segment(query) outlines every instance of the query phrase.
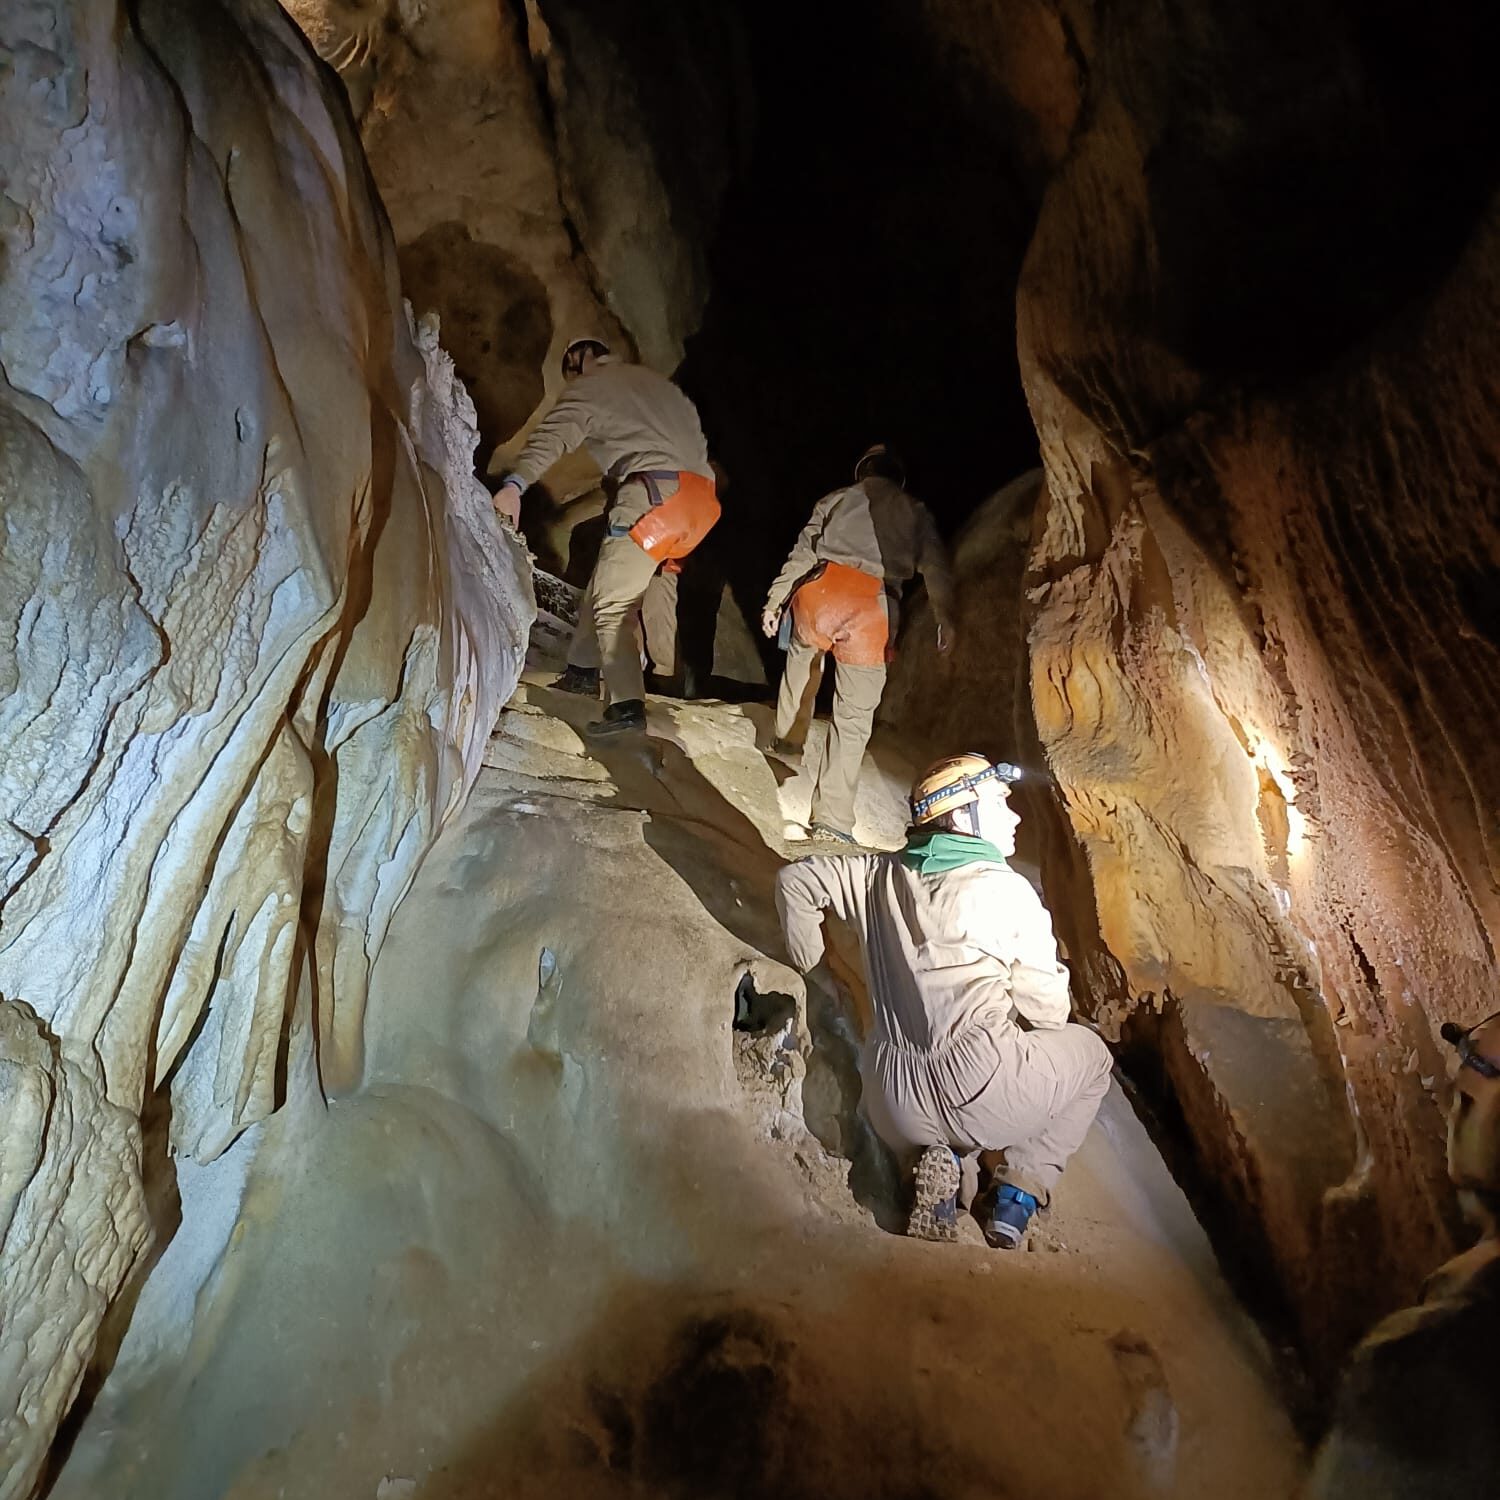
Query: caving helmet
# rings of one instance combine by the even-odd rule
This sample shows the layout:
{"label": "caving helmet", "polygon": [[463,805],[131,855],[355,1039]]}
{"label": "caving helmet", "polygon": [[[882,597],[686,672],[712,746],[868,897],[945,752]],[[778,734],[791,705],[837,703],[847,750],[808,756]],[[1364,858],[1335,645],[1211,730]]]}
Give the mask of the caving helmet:
{"label": "caving helmet", "polygon": [[1005,762],[991,762],[981,754],[971,752],[941,759],[929,767],[913,786],[910,801],[913,824],[918,827],[927,826],[946,814],[979,801],[977,787],[990,780],[997,780],[1006,787],[1020,779],[1023,773],[1019,767]]}
{"label": "caving helmet", "polygon": [[868,477],[875,476],[884,478],[900,486],[905,484],[904,465],[891,447],[881,441],[868,447],[857,462],[853,473],[856,484]]}
{"label": "caving helmet", "polygon": [[569,343],[562,355],[561,370],[564,377],[574,377],[582,372],[584,359],[591,354],[597,357],[604,357],[611,353],[609,346],[600,339],[590,336],[575,339]]}

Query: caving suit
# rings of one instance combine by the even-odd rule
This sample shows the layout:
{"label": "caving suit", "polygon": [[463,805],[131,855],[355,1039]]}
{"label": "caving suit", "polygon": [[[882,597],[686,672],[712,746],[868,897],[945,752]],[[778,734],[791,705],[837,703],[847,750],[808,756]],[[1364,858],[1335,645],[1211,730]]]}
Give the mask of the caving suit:
{"label": "caving suit", "polygon": [[662,563],[636,539],[654,506],[673,499],[680,486],[677,474],[697,477],[680,483],[705,483],[712,496],[712,473],[699,417],[691,401],[667,378],[640,365],[622,363],[605,356],[589,372],[570,381],[549,413],[533,431],[507,477],[526,489],[566,452],[582,447],[606,474],[619,480],[618,492],[608,515],[608,529],[582,602],[568,660],[571,666],[601,669],[608,703],[642,699],[645,695],[637,627],[642,599]]}
{"label": "caving suit", "polygon": [[873,1009],[873,1027],[862,1048],[861,1069],[866,1111],[875,1130],[898,1154],[944,1143],[961,1156],[986,1149],[1006,1152],[1001,1178],[1045,1203],[1067,1160],[1082,1142],[1108,1088],[1112,1057],[1095,1032],[1069,1021],[1068,975],[1058,959],[1050,918],[1028,880],[1011,869],[993,845],[963,835],[915,833],[902,854],[813,856],[783,868],[777,879],[777,905],[789,954],[799,971],[809,971],[823,955],[822,912],[827,908],[851,924],[859,936]]}
{"label": "caving suit", "polygon": [[768,595],[766,611],[777,614],[790,602],[794,622],[777,703],[774,734],[794,747],[803,744],[814,708],[825,653],[832,653],[836,666],[833,716],[826,747],[816,774],[811,820],[852,834],[859,770],[883,690],[897,627],[901,589],[916,572],[923,574],[938,623],[951,625],[953,588],[949,556],[928,510],[891,480],[872,476],[820,499]]}

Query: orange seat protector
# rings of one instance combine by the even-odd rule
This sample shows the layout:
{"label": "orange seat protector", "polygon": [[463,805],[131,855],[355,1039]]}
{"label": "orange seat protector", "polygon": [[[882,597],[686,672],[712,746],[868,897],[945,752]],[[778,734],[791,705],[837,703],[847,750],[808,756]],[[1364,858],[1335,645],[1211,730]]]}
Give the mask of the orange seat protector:
{"label": "orange seat protector", "polygon": [[798,587],[791,602],[797,637],[804,643],[832,653],[838,662],[852,666],[881,666],[889,660],[889,623],[882,580],[846,565],[829,562],[820,574]]}
{"label": "orange seat protector", "polygon": [[721,510],[712,479],[688,471],[678,472],[678,490],[653,508],[630,528],[629,535],[653,558],[662,562],[687,557],[720,518]]}

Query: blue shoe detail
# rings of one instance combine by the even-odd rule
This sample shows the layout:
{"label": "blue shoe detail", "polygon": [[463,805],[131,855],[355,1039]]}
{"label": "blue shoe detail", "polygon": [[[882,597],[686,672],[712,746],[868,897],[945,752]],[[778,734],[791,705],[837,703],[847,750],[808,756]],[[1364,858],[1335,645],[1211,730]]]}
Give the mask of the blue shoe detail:
{"label": "blue shoe detail", "polygon": [[985,1228],[985,1239],[993,1248],[1014,1249],[1021,1244],[1031,1219],[1040,1206],[1035,1197],[1010,1184],[1001,1184]]}

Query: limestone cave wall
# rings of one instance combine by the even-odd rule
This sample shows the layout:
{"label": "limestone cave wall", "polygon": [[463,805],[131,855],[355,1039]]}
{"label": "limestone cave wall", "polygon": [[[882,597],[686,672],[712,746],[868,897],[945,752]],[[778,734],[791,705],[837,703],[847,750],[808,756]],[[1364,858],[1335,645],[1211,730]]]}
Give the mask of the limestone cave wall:
{"label": "limestone cave wall", "polygon": [[85,1369],[101,1318],[150,1240],[139,1119],[149,1099],[170,1103],[170,1152],[208,1161],[279,1104],[298,1076],[337,1090],[359,1080],[368,971],[421,857],[476,777],[491,726],[515,681],[533,608],[525,549],[498,525],[473,471],[475,416],[430,323],[415,325],[398,292],[396,252],[340,90],[271,0],[114,4],[99,0],[22,0],[2,12],[0,345],[0,1181],[0,1496],[25,1494]]}
{"label": "limestone cave wall", "polygon": [[558,383],[557,358],[570,338],[595,331],[665,372],[676,368],[709,294],[705,252],[731,172],[744,151],[751,123],[739,28],[733,8],[710,0],[683,5],[650,0],[623,6],[602,0],[526,0],[522,3],[285,0],[286,8],[345,82],[370,165],[396,234],[404,289],[418,310],[440,313],[445,341],[478,408],[483,458],[515,436]]}
{"label": "limestone cave wall", "polygon": [[1496,988],[1500,637],[1493,582],[1500,551],[1496,350],[1500,324],[1497,100],[1487,74],[1488,21],[1465,6],[1438,4],[1416,28],[1395,6],[1158,4],[1118,12],[1084,5],[1056,6],[1080,94],[1075,123],[1048,183],[1018,294],[1022,374],[1041,443],[1047,485],[1024,583],[1034,717],[1073,832],[1047,863],[1056,905],[1072,899],[1070,946],[1090,977],[1094,1005],[1180,1123],[1216,1199],[1222,1238],[1277,1295],[1295,1337],[1322,1367],[1382,1310],[1410,1297],[1454,1232],[1441,1154],[1446,1081],[1436,1026],[1490,1012]]}

